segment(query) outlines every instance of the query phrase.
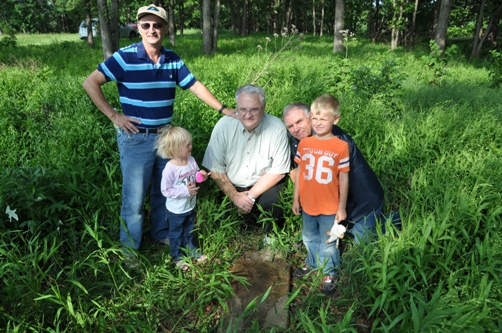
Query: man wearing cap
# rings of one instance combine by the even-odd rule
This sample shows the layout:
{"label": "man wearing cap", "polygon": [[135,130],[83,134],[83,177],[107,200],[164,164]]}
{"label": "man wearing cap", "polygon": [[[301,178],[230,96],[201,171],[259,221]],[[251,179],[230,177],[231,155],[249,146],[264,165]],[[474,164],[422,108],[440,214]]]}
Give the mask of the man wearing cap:
{"label": "man wearing cap", "polygon": [[[205,103],[221,113],[235,117],[234,110],[228,108],[217,100],[205,86],[197,80],[177,54],[161,45],[168,30],[166,12],[163,8],[153,5],[140,7],[137,14],[138,28],[143,41],[118,50],[84,80],[83,86],[94,103],[114,124],[117,129],[117,137],[123,178],[120,235],[120,241],[124,249],[139,249],[142,237],[144,214],[144,202],[150,182],[152,182],[150,197],[150,213],[151,221],[150,236],[153,241],[167,244],[168,234],[168,224],[165,206],[165,199],[160,190],[161,174],[168,160],[157,157],[154,147],[157,136],[165,125],[171,123],[176,86],[189,90]],[[110,81],[116,81],[123,113],[116,112],[104,96],[101,86]]]}

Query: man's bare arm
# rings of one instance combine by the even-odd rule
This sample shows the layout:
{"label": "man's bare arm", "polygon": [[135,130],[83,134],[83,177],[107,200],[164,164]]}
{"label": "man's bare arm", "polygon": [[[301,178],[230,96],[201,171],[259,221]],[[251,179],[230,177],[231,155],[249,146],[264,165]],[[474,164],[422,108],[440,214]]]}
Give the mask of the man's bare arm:
{"label": "man's bare arm", "polygon": [[349,182],[349,173],[347,172],[340,172],[339,175],[339,203],[337,215],[337,219],[338,221],[342,221],[346,219],[347,218],[346,209],[346,205],[348,196]]}
{"label": "man's bare arm", "polygon": [[249,191],[249,195],[250,195],[254,198],[258,197],[271,188],[281,181],[284,177],[286,175],[282,174],[271,174],[267,173],[260,177],[260,178],[257,182]]}
{"label": "man's bare arm", "polygon": [[[211,93],[207,87],[199,81],[198,81],[188,89],[201,100],[209,106],[216,110],[218,110],[222,107],[222,103],[218,101],[215,96]],[[223,110],[223,114],[230,116],[234,118],[238,118],[236,114],[234,109],[226,108]]]}
{"label": "man's bare arm", "polygon": [[90,74],[83,83],[83,87],[86,91],[93,102],[115,125],[123,129],[128,135],[130,131],[137,134],[138,130],[133,123],[142,123],[138,120],[116,112],[114,108],[108,102],[103,93],[101,86],[107,82],[105,76],[100,71],[96,70]]}
{"label": "man's bare arm", "polygon": [[224,194],[228,196],[237,207],[242,211],[247,213],[250,212],[255,202],[244,192],[238,192],[233,185],[225,173],[219,173],[211,171],[210,175],[217,185],[223,192]]}

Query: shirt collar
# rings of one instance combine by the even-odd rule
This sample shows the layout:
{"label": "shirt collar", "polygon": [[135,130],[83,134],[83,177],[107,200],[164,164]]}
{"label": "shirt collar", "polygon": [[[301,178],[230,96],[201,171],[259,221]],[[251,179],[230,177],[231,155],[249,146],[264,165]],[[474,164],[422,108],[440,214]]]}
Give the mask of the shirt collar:
{"label": "shirt collar", "polygon": [[[263,126],[264,117],[268,114],[264,114],[256,128],[252,131],[247,133],[252,134],[254,134],[253,133],[257,135],[261,133]],[[238,120],[239,124],[238,127],[239,125],[240,130],[243,134],[247,132],[247,131],[244,126],[240,120]]]}
{"label": "shirt collar", "polygon": [[[136,44],[137,51],[137,55],[139,59],[143,59],[148,60],[149,58],[147,54],[143,43],[141,42],[140,42]],[[162,47],[161,50],[161,56],[159,62],[159,64],[161,64],[165,62],[165,61],[169,59],[168,53],[166,51],[164,47]]]}

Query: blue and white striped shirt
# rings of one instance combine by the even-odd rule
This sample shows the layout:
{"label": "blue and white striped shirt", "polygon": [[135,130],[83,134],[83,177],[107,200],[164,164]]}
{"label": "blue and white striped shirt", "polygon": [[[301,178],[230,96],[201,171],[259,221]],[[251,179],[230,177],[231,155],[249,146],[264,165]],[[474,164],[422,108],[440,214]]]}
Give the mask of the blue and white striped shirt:
{"label": "blue and white striped shirt", "polygon": [[160,127],[170,122],[173,114],[173,107],[177,85],[186,90],[196,83],[196,79],[178,55],[164,46],[161,50],[161,56],[158,64],[154,64],[152,60],[147,56],[143,43],[140,42],[120,49],[98,66],[98,70],[103,73],[108,81],[116,81],[122,109],[124,114],[142,121],[140,127],[151,128]]}

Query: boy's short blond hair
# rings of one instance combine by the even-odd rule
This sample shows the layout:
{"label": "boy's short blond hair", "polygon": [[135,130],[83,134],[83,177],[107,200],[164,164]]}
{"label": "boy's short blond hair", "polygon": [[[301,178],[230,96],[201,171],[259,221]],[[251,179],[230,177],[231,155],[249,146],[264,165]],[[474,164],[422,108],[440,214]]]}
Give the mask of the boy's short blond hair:
{"label": "boy's short blond hair", "polygon": [[155,147],[157,151],[157,155],[163,158],[167,158],[171,159],[176,157],[179,153],[181,148],[188,146],[192,141],[192,135],[185,129],[181,127],[166,125],[157,140]]}
{"label": "boy's short blond hair", "polygon": [[322,111],[326,111],[330,113],[335,117],[340,117],[340,104],[338,100],[330,94],[325,94],[316,98],[313,102],[310,109],[312,114],[317,115]]}

